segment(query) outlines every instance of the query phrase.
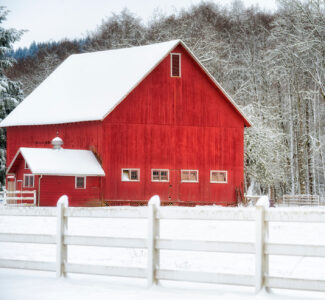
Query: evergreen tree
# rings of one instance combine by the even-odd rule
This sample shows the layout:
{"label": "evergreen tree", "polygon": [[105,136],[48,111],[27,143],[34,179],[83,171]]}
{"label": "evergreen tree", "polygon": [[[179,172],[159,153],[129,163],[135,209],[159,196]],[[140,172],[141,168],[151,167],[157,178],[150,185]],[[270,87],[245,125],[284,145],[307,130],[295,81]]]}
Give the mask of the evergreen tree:
{"label": "evergreen tree", "polygon": [[[11,67],[15,61],[12,57],[9,56],[9,53],[12,48],[12,44],[19,39],[23,32],[13,29],[6,29],[0,26],[0,121],[4,119],[16,106],[22,99],[23,95],[19,82],[12,81],[7,77],[5,73],[7,69]],[[6,157],[6,134],[5,129],[1,128],[0,131],[0,181],[3,185],[5,177]],[[1,6],[0,9],[0,24],[5,21],[8,13],[8,10]]]}

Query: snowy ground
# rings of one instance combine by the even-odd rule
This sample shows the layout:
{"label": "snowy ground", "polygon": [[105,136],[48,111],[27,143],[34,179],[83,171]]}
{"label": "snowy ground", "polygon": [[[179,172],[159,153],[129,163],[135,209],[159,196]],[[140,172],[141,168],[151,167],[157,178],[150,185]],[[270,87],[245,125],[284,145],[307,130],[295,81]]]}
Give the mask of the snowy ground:
{"label": "snowy ground", "polygon": [[[196,299],[201,298],[208,299],[217,297],[223,299],[325,299],[325,294],[278,290],[269,294],[261,293],[255,297],[253,289],[241,287],[171,282],[163,282],[157,287],[146,289],[146,281],[138,279],[128,279],[99,276],[69,275],[67,279],[55,280],[55,273],[18,270],[0,269],[0,299],[8,300],[15,299],[90,299],[105,299],[110,296],[114,299]],[[161,251],[161,268],[168,269],[245,274],[254,274],[255,263],[253,255],[220,253],[211,253],[176,251]],[[161,238],[233,241],[254,241],[255,233],[254,222],[204,221],[161,221]],[[106,248],[78,246],[70,246],[68,252],[69,262],[76,263],[97,264],[115,266],[146,267],[146,250],[137,249]],[[147,229],[147,220],[104,219],[88,219],[70,218],[69,223],[69,234],[122,237],[146,237]],[[319,258],[270,256],[270,272],[272,276],[280,276],[300,278],[325,279],[325,259]],[[270,241],[277,242],[325,245],[325,224],[271,223],[270,230]],[[55,218],[35,217],[0,217],[0,232],[33,233],[55,234],[56,224]],[[0,243],[0,258],[48,261],[54,261],[55,255],[55,246],[49,245],[41,245]]]}

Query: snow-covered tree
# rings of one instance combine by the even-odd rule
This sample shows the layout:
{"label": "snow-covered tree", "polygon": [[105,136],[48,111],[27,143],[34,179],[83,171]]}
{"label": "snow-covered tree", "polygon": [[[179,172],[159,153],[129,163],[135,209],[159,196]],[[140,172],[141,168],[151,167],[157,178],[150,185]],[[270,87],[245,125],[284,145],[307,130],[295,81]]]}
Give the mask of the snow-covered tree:
{"label": "snow-covered tree", "polygon": [[[8,79],[5,73],[7,69],[11,67],[15,61],[13,58],[9,57],[9,52],[12,48],[12,44],[19,39],[23,32],[13,29],[6,29],[0,26],[0,121],[11,112],[22,99],[23,95],[19,82],[11,81],[13,80]],[[0,182],[3,183],[5,177],[6,155],[6,135],[4,129],[0,129]],[[0,25],[4,20],[5,22],[8,11],[4,7],[0,7]]]}

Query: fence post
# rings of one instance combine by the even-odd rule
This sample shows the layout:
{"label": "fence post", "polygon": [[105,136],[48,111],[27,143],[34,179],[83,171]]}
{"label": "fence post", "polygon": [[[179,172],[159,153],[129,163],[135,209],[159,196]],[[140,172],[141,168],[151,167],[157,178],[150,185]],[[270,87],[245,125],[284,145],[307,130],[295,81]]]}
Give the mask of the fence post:
{"label": "fence post", "polygon": [[264,283],[265,289],[268,293],[270,290],[269,288],[265,286],[265,276],[269,276],[269,255],[267,254],[265,254],[265,243],[267,243],[269,239],[269,222],[266,222],[264,217],[264,226],[263,243],[263,252],[264,270],[264,274],[263,272],[264,279]]}
{"label": "fence post", "polygon": [[266,263],[265,265],[264,244],[264,233],[265,229],[264,225],[264,207],[258,203],[256,205],[256,236],[255,253],[256,257],[255,262],[255,292],[258,293],[262,288],[264,284],[264,275],[265,269]]}
{"label": "fence post", "polygon": [[152,286],[152,285],[157,283],[157,279],[155,277],[156,271],[159,267],[159,250],[155,249],[156,240],[159,236],[160,228],[159,224],[159,220],[156,216],[156,213],[160,205],[160,200],[159,196],[153,196],[148,203],[148,256],[147,277],[147,281],[148,287]]}
{"label": "fence post", "polygon": [[57,234],[56,238],[57,238],[56,267],[56,277],[58,278],[62,276],[65,276],[64,266],[67,261],[67,247],[64,243],[64,235],[66,234],[67,230],[68,223],[67,219],[64,215],[64,209],[68,207],[68,198],[66,195],[62,196],[61,196],[57,203]]}
{"label": "fence post", "polygon": [[34,190],[33,193],[33,199],[34,197],[33,201],[33,205],[36,206],[36,190]]}

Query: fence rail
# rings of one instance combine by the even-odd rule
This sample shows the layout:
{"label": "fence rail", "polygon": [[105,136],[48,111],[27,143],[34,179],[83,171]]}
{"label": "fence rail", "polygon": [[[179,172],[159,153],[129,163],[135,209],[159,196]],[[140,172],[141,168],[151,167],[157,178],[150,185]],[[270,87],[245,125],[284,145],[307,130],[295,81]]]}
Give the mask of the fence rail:
{"label": "fence rail", "polygon": [[[305,245],[270,243],[267,235],[269,222],[325,222],[325,210],[272,208],[266,209],[260,206],[253,208],[230,208],[206,207],[200,208],[160,207],[158,202],[150,201],[148,207],[128,207],[118,208],[114,207],[96,208],[68,208],[66,198],[58,202],[57,208],[30,207],[4,207],[0,209],[0,216],[45,216],[57,218],[57,235],[35,234],[18,234],[0,233],[0,242],[46,244],[56,244],[57,250],[56,262],[48,262],[0,259],[0,267],[49,271],[55,271],[58,277],[63,276],[67,273],[75,273],[143,278],[147,278],[149,286],[160,280],[170,280],[250,286],[259,291],[262,287],[311,290],[316,291],[325,291],[325,280],[317,280],[274,277],[268,275],[269,255],[325,257],[325,245]],[[159,235],[160,229],[160,220],[171,220],[169,219],[194,220],[217,220],[248,221],[255,222],[256,230],[256,243],[237,242],[161,239]],[[184,271],[161,269],[159,265],[159,255],[161,250],[196,251],[234,253],[255,255],[256,266],[255,275]],[[148,262],[146,268],[115,267],[107,266],[69,263],[67,259],[67,247],[73,245],[148,249]],[[67,230],[67,221],[69,217],[88,218],[121,218],[148,219],[148,238],[132,238],[70,235]]]}
{"label": "fence rail", "polygon": [[290,205],[297,206],[319,206],[320,204],[320,197],[317,195],[311,195],[304,194],[300,195],[283,195],[283,205],[285,205],[292,206]]}
{"label": "fence rail", "polygon": [[20,205],[18,206],[25,205],[31,205],[35,206],[36,204],[36,190],[30,191],[10,191],[6,190],[0,192],[0,198],[1,202],[5,205]]}

